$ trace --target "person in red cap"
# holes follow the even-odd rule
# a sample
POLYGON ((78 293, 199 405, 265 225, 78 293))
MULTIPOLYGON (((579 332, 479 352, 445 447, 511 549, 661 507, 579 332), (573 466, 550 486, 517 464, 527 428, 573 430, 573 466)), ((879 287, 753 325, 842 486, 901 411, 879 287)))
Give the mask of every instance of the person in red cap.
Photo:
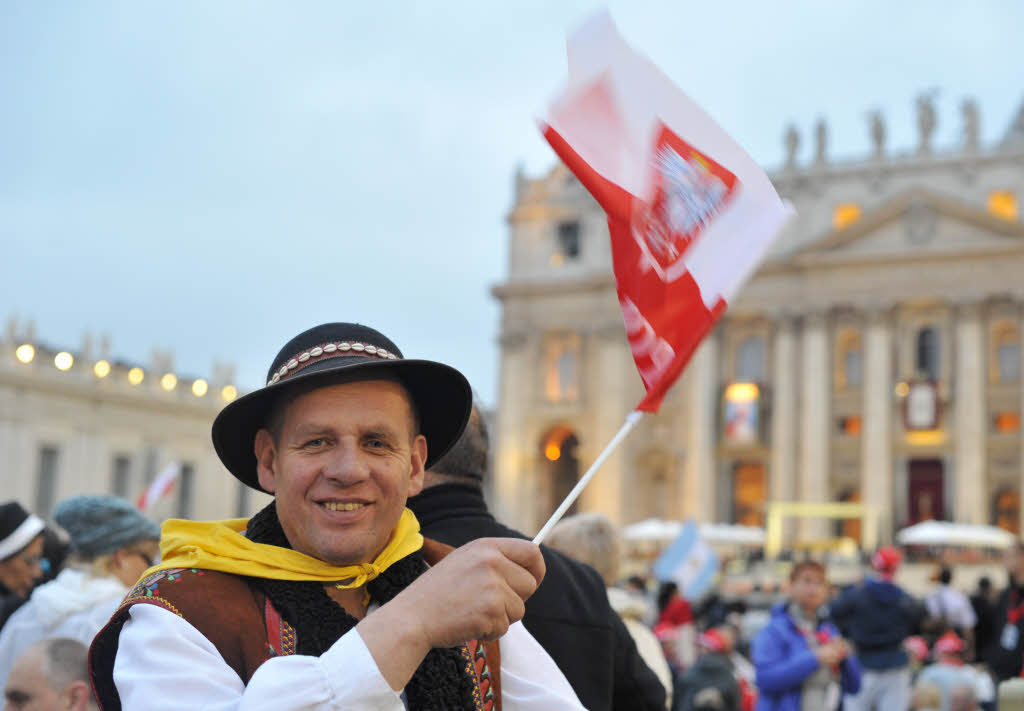
POLYGON ((924 617, 924 607, 893 582, 903 557, 895 547, 883 546, 872 556, 871 565, 876 574, 860 585, 850 588, 832 604, 831 614, 837 625, 855 645, 857 658, 864 670, 862 686, 858 694, 847 699, 846 711, 886 711, 909 708, 911 692, 911 673, 908 656, 904 646, 905 640, 917 631, 924 617))
POLYGON ((951 711, 953 691, 959 687, 966 686, 974 690, 974 695, 979 702, 986 703, 994 699, 994 686, 988 674, 964 663, 964 657, 967 650, 967 643, 951 629, 941 636, 933 646, 934 663, 924 668, 917 679, 920 684, 932 684, 941 690, 941 711, 951 711))

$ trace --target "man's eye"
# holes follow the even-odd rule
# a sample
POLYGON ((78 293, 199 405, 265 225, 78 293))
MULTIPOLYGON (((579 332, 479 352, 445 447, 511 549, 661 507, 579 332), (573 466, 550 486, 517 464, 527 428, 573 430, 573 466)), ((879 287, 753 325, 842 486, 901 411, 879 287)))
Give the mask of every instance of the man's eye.
POLYGON ((306 442, 303 446, 309 448, 317 448, 322 446, 326 444, 326 438, 315 438, 306 442))
POLYGON ((367 440, 367 446, 371 448, 378 448, 376 449, 385 448, 388 446, 386 442, 382 440, 376 439, 367 440))

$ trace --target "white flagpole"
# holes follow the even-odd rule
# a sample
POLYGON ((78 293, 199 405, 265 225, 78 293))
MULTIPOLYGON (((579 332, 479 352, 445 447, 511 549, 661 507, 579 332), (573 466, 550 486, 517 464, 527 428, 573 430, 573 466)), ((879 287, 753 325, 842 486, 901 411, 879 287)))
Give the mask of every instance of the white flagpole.
POLYGON ((637 410, 629 413, 624 424, 613 438, 595 460, 591 466, 566 497, 532 541, 536 544, 542 543, 555 525, 556 525, 582 492, 597 471, 641 418, 645 412, 637 410))

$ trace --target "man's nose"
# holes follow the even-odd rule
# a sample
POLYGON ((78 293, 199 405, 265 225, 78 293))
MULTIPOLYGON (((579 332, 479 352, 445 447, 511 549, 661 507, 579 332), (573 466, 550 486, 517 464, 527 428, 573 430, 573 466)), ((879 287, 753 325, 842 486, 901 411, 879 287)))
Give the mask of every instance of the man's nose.
POLYGON ((369 475, 369 469, 364 455, 357 443, 343 438, 334 450, 323 470, 324 476, 343 486, 351 485, 367 479, 369 475))

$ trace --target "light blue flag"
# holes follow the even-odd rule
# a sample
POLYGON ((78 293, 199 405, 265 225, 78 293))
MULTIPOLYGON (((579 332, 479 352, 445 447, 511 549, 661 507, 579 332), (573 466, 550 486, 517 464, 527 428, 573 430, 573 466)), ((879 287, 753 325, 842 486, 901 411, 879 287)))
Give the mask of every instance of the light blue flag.
POLYGON ((701 597, 713 584, 718 572, 719 560, 714 551, 700 539, 697 526, 692 520, 686 520, 679 534, 658 558, 653 567, 656 577, 663 582, 671 581, 677 584, 683 597, 692 600, 701 597))

